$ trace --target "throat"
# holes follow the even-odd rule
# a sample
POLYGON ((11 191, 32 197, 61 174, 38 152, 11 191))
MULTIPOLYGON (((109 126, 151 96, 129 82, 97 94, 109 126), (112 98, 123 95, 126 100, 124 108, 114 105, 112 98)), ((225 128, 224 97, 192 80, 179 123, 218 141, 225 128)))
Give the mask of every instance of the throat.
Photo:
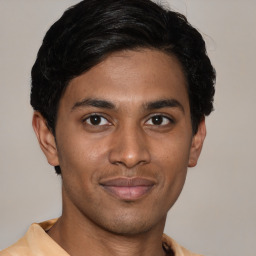
POLYGON ((160 236, 160 238, 155 236, 144 234, 145 235, 129 236, 127 237, 108 233, 95 235, 93 232, 82 232, 83 228, 78 229, 73 226, 71 230, 61 218, 53 225, 51 229, 45 231, 52 239, 70 255, 81 256, 135 256, 174 256, 172 249, 166 244, 162 240, 160 236))

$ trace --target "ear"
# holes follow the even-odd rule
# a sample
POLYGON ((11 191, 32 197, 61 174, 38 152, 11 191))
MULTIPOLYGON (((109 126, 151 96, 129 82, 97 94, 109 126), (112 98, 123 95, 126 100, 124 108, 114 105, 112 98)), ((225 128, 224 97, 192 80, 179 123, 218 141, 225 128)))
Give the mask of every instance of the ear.
POLYGON ((35 111, 33 115, 32 124, 34 130, 38 140, 39 144, 47 159, 49 164, 53 166, 57 166, 59 165, 58 154, 55 140, 54 136, 48 127, 46 121, 42 115, 39 112, 35 111))
POLYGON ((205 118, 200 123, 198 127, 198 131, 197 132, 193 137, 190 150, 190 153, 188 167, 192 167, 196 166, 197 162, 201 152, 203 144, 206 134, 205 118))

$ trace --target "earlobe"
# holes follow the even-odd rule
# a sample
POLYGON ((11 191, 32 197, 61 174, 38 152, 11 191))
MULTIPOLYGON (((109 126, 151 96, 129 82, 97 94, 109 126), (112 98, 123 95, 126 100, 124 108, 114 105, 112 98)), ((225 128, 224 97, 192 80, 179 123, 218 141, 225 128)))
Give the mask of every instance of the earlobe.
POLYGON ((47 159, 49 164, 53 166, 57 166, 59 165, 58 154, 55 140, 54 136, 48 127, 46 121, 42 115, 39 112, 35 111, 33 115, 32 124, 34 130, 38 140, 39 144, 47 159))
POLYGON ((192 140, 190 151, 190 153, 188 167, 192 167, 196 166, 197 162, 201 152, 204 140, 206 136, 206 132, 205 119, 203 119, 200 123, 198 127, 198 131, 197 132, 194 136, 192 140))

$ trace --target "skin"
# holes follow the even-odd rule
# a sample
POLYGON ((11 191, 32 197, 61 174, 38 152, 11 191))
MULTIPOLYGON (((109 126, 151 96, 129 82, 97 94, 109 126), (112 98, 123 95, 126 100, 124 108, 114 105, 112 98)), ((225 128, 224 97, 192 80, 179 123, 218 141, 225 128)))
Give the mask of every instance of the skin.
POLYGON ((70 83, 60 101, 56 129, 56 140, 47 127, 44 118, 36 111, 33 117, 33 126, 42 149, 51 165, 60 165, 62 172, 63 213, 59 220, 48 233, 60 245, 71 255, 164 255, 161 240, 167 213, 178 197, 184 184, 188 167, 196 166, 206 133, 204 119, 199 125, 198 131, 194 136, 192 132, 190 110, 185 78, 177 58, 156 50, 143 49, 135 51, 125 51, 113 53, 100 63, 81 76, 74 78, 70 83), (120 179, 132 185, 119 188, 107 185, 110 180, 120 179), (135 184, 137 180, 146 180, 149 184, 142 186, 135 184))

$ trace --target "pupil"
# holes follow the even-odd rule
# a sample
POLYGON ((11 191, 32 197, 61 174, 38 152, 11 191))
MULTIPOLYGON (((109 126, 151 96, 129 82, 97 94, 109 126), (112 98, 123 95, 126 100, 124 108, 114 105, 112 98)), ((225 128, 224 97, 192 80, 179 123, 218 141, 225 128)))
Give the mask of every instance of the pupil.
POLYGON ((98 116, 92 116, 91 118, 90 116, 90 121, 92 125, 96 125, 100 124, 101 120, 102 119, 98 116))
POLYGON ((161 125, 163 121, 163 117, 161 116, 154 116, 152 120, 153 124, 157 125, 161 125))

